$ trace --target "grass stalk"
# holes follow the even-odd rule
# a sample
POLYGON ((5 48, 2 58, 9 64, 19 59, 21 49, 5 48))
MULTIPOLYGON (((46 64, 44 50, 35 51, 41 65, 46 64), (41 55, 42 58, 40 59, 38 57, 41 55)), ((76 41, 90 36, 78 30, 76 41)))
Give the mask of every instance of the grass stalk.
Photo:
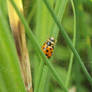
POLYGON ((40 64, 37 75, 38 75, 37 79, 35 80, 37 80, 35 85, 34 92, 38 92, 40 84, 40 82, 41 80, 44 67, 44 62, 42 61, 41 60, 40 64))
POLYGON ((36 10, 36 5, 34 5, 32 9, 32 11, 31 9, 27 17, 28 24, 30 24, 31 21, 34 14, 36 10))
POLYGON ((47 83, 47 81, 49 69, 47 66, 48 65, 44 65, 43 71, 42 74, 41 80, 38 92, 45 92, 46 88, 46 85, 49 85, 45 83, 47 83))
MULTIPOLYGON (((57 0, 57 1, 55 9, 55 13, 57 16, 58 20, 62 21, 62 20, 66 6, 68 2, 68 0, 57 0)), ((52 20, 53 22, 51 26, 51 30, 50 28, 51 32, 50 35, 56 39, 58 35, 59 31, 58 32, 59 29, 55 23, 54 20, 52 20)))
MULTIPOLYGON (((24 81, 25 86, 28 92, 32 92, 32 82, 31 71, 29 57, 27 48, 26 44, 26 40, 25 35, 24 27, 21 22, 16 12, 12 6, 12 5, 9 0, 7 0, 8 8, 9 18, 10 24, 14 38, 17 51, 17 53, 19 57, 20 63, 19 61, 21 70, 22 77, 24 81)), ((14 0, 18 8, 23 15, 23 11, 22 0, 18 1, 19 0, 14 0)))
MULTIPOLYGON (((68 69, 66 80, 66 85, 65 83, 66 87, 68 87, 70 80, 71 76, 70 78, 71 75, 72 67, 74 55, 75 54, 71 53, 69 66, 68 69)), ((76 16, 75 9, 74 5, 73 0, 71 0, 72 7, 74 16, 74 28, 73 41, 73 45, 75 48, 76 40, 76 16)))
POLYGON ((85 39, 87 39, 87 46, 88 56, 89 62, 88 62, 90 66, 91 70, 92 68, 92 53, 91 40, 89 36, 85 39))

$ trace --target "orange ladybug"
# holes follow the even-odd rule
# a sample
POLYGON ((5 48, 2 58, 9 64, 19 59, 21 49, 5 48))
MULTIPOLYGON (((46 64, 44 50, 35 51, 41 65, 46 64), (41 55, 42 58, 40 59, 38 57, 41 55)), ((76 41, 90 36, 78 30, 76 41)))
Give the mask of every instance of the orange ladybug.
POLYGON ((41 48, 43 52, 44 52, 48 59, 49 58, 52 56, 55 44, 55 39, 52 37, 50 38, 45 42, 41 48))

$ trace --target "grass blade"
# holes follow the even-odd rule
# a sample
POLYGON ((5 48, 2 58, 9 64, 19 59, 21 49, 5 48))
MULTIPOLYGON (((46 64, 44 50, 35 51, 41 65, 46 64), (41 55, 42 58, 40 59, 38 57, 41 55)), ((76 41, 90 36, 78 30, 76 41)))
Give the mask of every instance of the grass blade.
MULTIPOLYGON (((70 79, 71 71, 72 71, 72 67, 74 55, 75 54, 71 53, 70 61, 69 65, 68 70, 66 81, 66 87, 68 87, 70 79)), ((74 28, 73 41, 73 45, 75 48, 76 38, 76 16, 75 9, 74 5, 73 0, 71 0, 72 7, 74 16, 74 28)))
MULTIPOLYGON (((31 72, 30 63, 29 56, 26 44, 26 40, 24 27, 21 22, 17 14, 16 13, 16 12, 12 6, 12 5, 9 0, 7 0, 8 10, 9 20, 11 28, 11 32, 12 31, 15 43, 17 52, 19 59, 20 67, 22 76, 26 89, 28 92, 32 92, 32 81, 31 72)), ((20 0, 15 0, 15 2, 18 8, 22 14, 24 14, 23 11, 23 9, 22 0, 18 1, 20 0)))
POLYGON ((10 31, 8 25, 8 24, 5 19, 3 13, 2 9, 0 7, 0 78, 3 80, 1 81, 0 82, 0 84, 2 83, 2 87, 1 84, 0 86, 0 90, 3 90, 0 92, 6 92, 7 89, 7 92, 26 92, 25 89, 24 84, 22 79, 19 65, 18 60, 19 62, 18 58, 14 44, 13 38, 12 37, 10 33, 10 31))
MULTIPOLYGON (((66 6, 68 2, 68 0, 59 0, 56 2, 55 13, 57 16, 58 20, 62 21, 62 20, 66 6)), ((59 30, 58 32, 59 29, 55 23, 53 19, 52 22, 53 22, 50 29, 51 31, 50 35, 54 37, 55 38, 57 38, 58 34, 59 30)))

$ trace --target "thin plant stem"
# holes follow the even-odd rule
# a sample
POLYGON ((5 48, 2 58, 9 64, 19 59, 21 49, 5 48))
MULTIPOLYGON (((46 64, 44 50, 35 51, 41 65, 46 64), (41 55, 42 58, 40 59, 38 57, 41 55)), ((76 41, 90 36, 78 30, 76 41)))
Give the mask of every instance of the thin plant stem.
MULTIPOLYGON (((21 22, 15 10, 12 6, 12 5, 9 0, 7 0, 8 10, 9 20, 10 24, 14 39, 16 47, 17 52, 19 59, 20 67, 23 80, 26 88, 27 92, 33 92, 32 89, 32 81, 31 72, 30 63, 28 51, 26 44, 26 39, 24 27, 21 22)), ((14 0, 15 2, 15 3, 22 14, 24 14, 23 11, 23 9, 22 0, 18 1, 20 0, 14 0)))
POLYGON ((27 18, 28 24, 30 24, 30 20, 31 21, 36 9, 36 5, 34 5, 32 10, 30 10, 30 11, 27 18))
POLYGON ((47 82, 49 70, 47 65, 44 65, 44 66, 41 79, 39 89, 37 92, 45 92, 46 88, 46 85, 48 85, 47 82))
MULTIPOLYGON (((75 54, 71 53, 70 61, 69 65, 68 70, 66 81, 66 85, 65 83, 66 87, 68 87, 70 79, 72 68, 73 61, 74 55, 75 54)), ((75 48, 76 40, 76 16, 75 9, 74 5, 73 0, 71 0, 72 7, 74 15, 74 28, 73 41, 73 45, 75 48)))
POLYGON ((35 85, 34 92, 38 92, 39 88, 42 75, 43 71, 42 71, 44 67, 44 62, 41 60, 38 72, 39 77, 38 75, 37 80, 37 81, 35 85))

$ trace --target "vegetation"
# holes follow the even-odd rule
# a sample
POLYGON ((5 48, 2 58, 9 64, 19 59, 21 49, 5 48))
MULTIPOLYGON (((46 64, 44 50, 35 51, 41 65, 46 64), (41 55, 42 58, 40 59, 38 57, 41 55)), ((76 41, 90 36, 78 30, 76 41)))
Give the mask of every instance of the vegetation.
MULTIPOLYGON (((7 8, 9 8, 9 3, 7 3, 7 0, 0 0, 0 92, 91 92, 92 90, 92 48, 91 44, 92 30, 92 1, 90 0, 22 0, 23 2, 24 3, 20 3, 20 6, 23 6, 24 10, 22 12, 20 7, 18 2, 16 3, 17 0, 8 0, 15 10, 17 15, 19 19, 23 25, 22 26, 25 30, 26 36, 27 46, 29 54, 30 61, 30 65, 31 71, 29 72, 29 76, 32 75, 32 79, 31 84, 28 84, 26 88, 26 83, 21 74, 20 58, 18 56, 16 48, 16 43, 14 43, 14 37, 12 31, 12 29, 9 17, 9 12, 7 8), (43 44, 49 37, 54 37, 56 41, 56 43, 53 55, 50 59, 47 58, 43 52, 42 53, 41 47, 43 44), (31 90, 26 90, 27 87, 30 87, 30 85, 32 86, 31 90)), ((17 20, 17 17, 13 16, 16 20, 12 22, 15 24, 17 20)), ((14 9, 11 13, 11 14, 14 13, 14 9)), ((15 28, 18 27, 17 25, 15 28)), ((25 52, 24 50, 23 53, 25 52)))

